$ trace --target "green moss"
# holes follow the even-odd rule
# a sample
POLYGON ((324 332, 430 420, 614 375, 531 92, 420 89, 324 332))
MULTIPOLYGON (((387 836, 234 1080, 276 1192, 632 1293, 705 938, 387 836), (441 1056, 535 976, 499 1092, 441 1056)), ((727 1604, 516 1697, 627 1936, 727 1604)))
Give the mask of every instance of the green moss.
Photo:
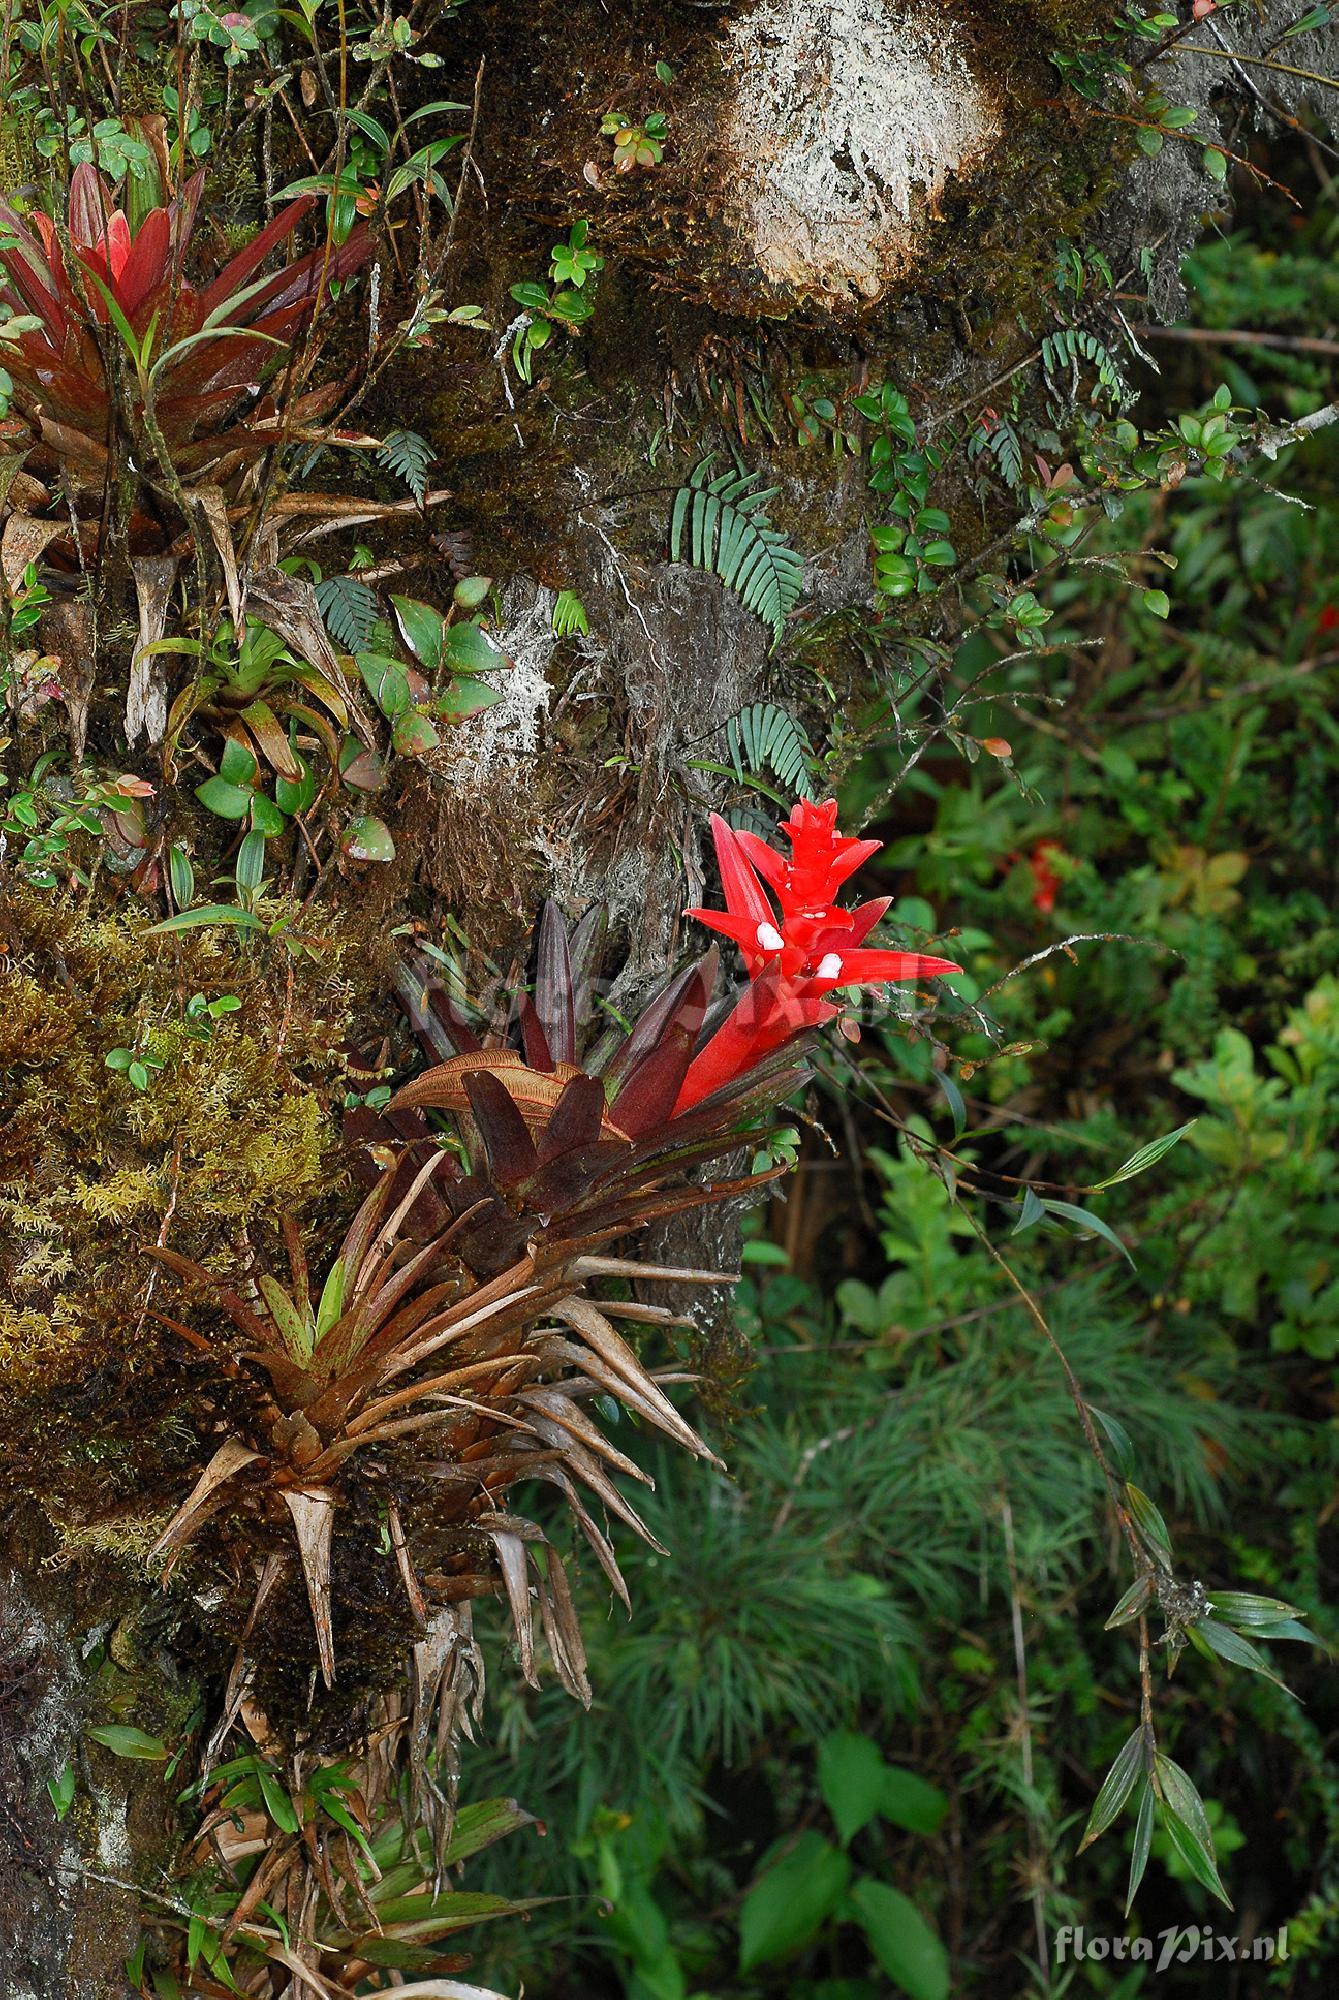
POLYGON ((87 911, 37 892, 18 890, 9 899, 8 924, 19 949, 0 1019, 0 1072, 8 1078, 0 1216, 0 1401, 36 1422, 53 1397, 106 1367, 152 1377, 166 1336, 151 1317, 153 1267, 137 1251, 157 1239, 207 1263, 229 1253, 255 1214, 301 1213, 341 1186, 332 1103, 353 994, 339 967, 349 948, 337 938, 321 963, 292 968, 221 933, 150 939, 135 919, 87 911), (193 1034, 184 1009, 193 992, 236 994, 243 1004, 204 1041, 193 1034), (117 1046, 148 1052, 163 1063, 143 1093, 105 1062, 117 1046))

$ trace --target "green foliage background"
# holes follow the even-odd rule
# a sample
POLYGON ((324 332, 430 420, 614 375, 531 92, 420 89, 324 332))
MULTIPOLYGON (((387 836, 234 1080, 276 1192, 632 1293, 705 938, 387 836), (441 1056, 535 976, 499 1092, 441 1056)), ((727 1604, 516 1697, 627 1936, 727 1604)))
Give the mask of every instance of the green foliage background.
MULTIPOLYGON (((953 1992, 1192 1993, 1329 1993, 1339 1925, 1339 1786, 1327 1608, 1339 1329, 1334 1136, 1339 1031, 1335 904, 1339 737, 1330 703, 1339 651, 1339 456, 1330 433, 1228 488, 1202 478, 1134 503, 1109 532, 1112 549, 1168 550, 1177 566, 1136 558, 1134 579, 1169 590, 1167 618, 1100 567, 1073 567, 1045 596, 1048 642, 1101 639, 1100 651, 1023 656, 978 731, 1009 739, 1012 763, 926 755, 876 826, 893 844, 872 869, 908 929, 957 926, 967 1003, 1017 963, 1075 933, 1093 939, 1047 955, 991 996, 1011 1054, 951 1028, 953 1054, 982 1064, 964 1087, 967 1131, 957 1140, 931 1044, 866 1026, 857 1061, 868 1088, 853 1118, 826 1094, 788 1199, 751 1218, 743 1317, 752 1366, 735 1411, 717 1423, 730 1474, 712 1480, 656 1454, 648 1523, 672 1553, 628 1552, 636 1622, 605 1612, 598 1576, 584 1579, 596 1706, 574 1719, 560 1693, 494 1684, 494 1738, 466 1761, 470 1791, 513 1790, 548 1816, 548 1837, 499 1854, 497 1879, 562 1898, 521 1928, 495 1934, 479 1974, 535 1995, 670 2000, 872 2000, 893 1990, 927 1997, 953 1992), (1124 1583, 1100 1487, 1054 1356, 945 1185, 879 1115, 878 1102, 953 1154, 974 1214, 1039 1302, 1088 1395, 1131 1433, 1141 1481, 1169 1518, 1183 1566, 1207 1585, 1275 1593, 1309 1612, 1321 1644, 1273 1649, 1296 1694, 1190 1654, 1169 1684, 1155 1659, 1160 1739, 1204 1793, 1235 1914, 1220 1910, 1159 1835, 1129 1935, 1188 1925, 1250 1941, 1287 1930, 1287 1962, 1208 1971, 1196 1932, 1173 1965, 1055 1962, 1062 1925, 1120 1938, 1132 1822, 1075 1858, 1098 1780, 1138 1718, 1135 1641, 1102 1625, 1124 1583), (1022 1178, 1075 1200, 1145 1143, 1194 1119, 1189 1135, 1144 1175, 1084 1201, 1134 1254, 1050 1218, 1009 1240, 1022 1178)), ((1322 195, 1304 227, 1268 200, 1188 260, 1194 326, 1311 335, 1332 331, 1334 205, 1322 195)), ((1149 429, 1228 384, 1237 402, 1302 413, 1324 398, 1327 363, 1308 353, 1229 341, 1158 343, 1134 416, 1149 429)), ((902 761, 866 755, 842 799, 853 822, 902 761)))

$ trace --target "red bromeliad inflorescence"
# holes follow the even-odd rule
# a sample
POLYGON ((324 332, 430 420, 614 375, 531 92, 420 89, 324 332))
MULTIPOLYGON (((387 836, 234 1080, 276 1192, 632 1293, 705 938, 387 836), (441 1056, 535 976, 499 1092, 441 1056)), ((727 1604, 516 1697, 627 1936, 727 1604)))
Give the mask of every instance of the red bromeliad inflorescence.
POLYGON ((780 827, 792 847, 789 857, 749 832, 733 829, 717 814, 711 822, 727 909, 723 912, 696 907, 686 913, 732 939, 739 946, 751 983, 725 1022, 690 1065, 675 1106, 676 1113, 691 1107, 802 1030, 835 1017, 840 1011, 823 997, 834 990, 940 976, 962 970, 956 963, 933 956, 866 947, 864 942, 891 904, 887 896, 845 910, 832 901, 841 886, 883 843, 841 835, 836 829, 837 803, 800 800, 780 827))
POLYGON ((713 827, 727 909, 689 912, 739 943, 749 977, 743 993, 712 1003, 720 967, 717 946, 667 980, 620 1035, 595 1004, 607 912, 595 905, 571 927, 554 901, 545 905, 535 940, 533 989, 513 988, 505 1014, 494 1001, 462 1011, 426 956, 410 958, 396 985, 433 1065, 403 1086, 382 1113, 360 1104, 345 1123, 369 1187, 394 1160, 398 1194, 412 1203, 411 1231, 442 1226, 443 1201, 468 1231, 478 1269, 500 1270, 540 1225, 601 1233, 607 1243, 630 1227, 643 1199, 672 1203, 661 1215, 721 1198, 737 1184, 685 1178, 694 1169, 724 1158, 756 1137, 757 1121, 805 1084, 805 1036, 841 1011, 825 997, 839 989, 942 976, 961 969, 946 959, 867 946, 866 940, 889 905, 885 897, 845 910, 834 901, 843 883, 881 843, 844 837, 835 830, 836 805, 801 801, 784 824, 790 857, 715 818, 713 827), (440 1150, 424 1112, 447 1112, 465 1121, 470 1172, 440 1168, 429 1195, 414 1200, 415 1178, 440 1150))

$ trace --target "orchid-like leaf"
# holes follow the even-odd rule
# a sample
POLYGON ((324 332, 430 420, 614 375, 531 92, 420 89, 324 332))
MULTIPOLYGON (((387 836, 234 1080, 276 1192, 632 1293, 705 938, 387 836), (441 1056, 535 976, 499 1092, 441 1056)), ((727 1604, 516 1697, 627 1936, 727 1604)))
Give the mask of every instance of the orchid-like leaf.
POLYGON ((318 1346, 342 1315, 347 1272, 344 1258, 336 1258, 325 1280, 315 1318, 314 1341, 318 1346))

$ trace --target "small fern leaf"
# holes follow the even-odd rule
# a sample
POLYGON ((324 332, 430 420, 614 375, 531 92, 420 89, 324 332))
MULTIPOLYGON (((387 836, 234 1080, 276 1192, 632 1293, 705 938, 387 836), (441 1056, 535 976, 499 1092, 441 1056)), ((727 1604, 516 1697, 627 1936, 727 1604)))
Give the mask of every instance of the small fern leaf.
POLYGON ((586 635, 589 631, 588 616, 578 594, 568 589, 558 592, 553 608, 551 623, 555 638, 565 638, 577 634, 586 635))
POLYGON ((334 644, 350 652, 359 652, 368 648, 379 611, 377 598, 369 586, 354 575, 337 575, 324 580, 316 586, 317 602, 328 633, 334 644))
POLYGON ((741 749, 739 717, 731 717, 727 723, 726 728, 727 749, 737 777, 742 779, 744 758, 741 749))
POLYGON ((670 533, 670 560, 676 562, 682 559, 682 549, 683 531, 695 493, 690 485, 677 490, 672 507, 670 533))
MULTIPOLYGON (((706 568, 712 567, 713 551, 717 545, 717 529, 722 509, 720 498, 713 492, 707 492, 694 511, 693 536, 693 560, 696 566, 706 568)), ((727 575, 724 580, 730 582, 727 575)))
POLYGON ((988 446, 1009 488, 1017 489, 1022 483, 1022 452, 1021 443, 1014 427, 1007 419, 1001 418, 989 435, 988 446))
POLYGON ((737 831, 748 831, 769 842, 775 839, 776 825, 775 816, 750 805, 741 805, 730 809, 726 816, 730 825, 737 831))
POLYGON ((1127 400, 1128 390, 1116 359, 1107 346, 1087 328, 1063 327, 1044 337, 1041 348, 1043 370, 1050 388, 1058 393, 1058 378, 1068 370, 1070 397, 1077 397, 1080 378, 1085 362, 1097 376, 1097 389, 1107 396, 1117 406, 1127 400))
POLYGON ((744 781, 746 771, 757 774, 769 769, 787 793, 807 800, 816 797, 812 773, 813 746, 801 724, 785 710, 772 703, 754 703, 729 720, 726 730, 727 745, 737 776, 744 781))
POLYGON ((711 477, 711 457, 694 467, 687 485, 677 490, 672 505, 669 536, 671 561, 682 560, 687 530, 688 560, 696 567, 712 571, 739 596, 747 608, 771 627, 774 645, 780 640, 786 618, 799 599, 803 577, 803 561, 783 534, 769 523, 763 510, 781 489, 758 486, 759 474, 731 471, 711 477))
POLYGON ((389 432, 375 454, 379 463, 403 482, 414 499, 421 504, 427 494, 427 473, 429 465, 435 461, 436 454, 426 439, 415 431, 405 428, 389 432))

